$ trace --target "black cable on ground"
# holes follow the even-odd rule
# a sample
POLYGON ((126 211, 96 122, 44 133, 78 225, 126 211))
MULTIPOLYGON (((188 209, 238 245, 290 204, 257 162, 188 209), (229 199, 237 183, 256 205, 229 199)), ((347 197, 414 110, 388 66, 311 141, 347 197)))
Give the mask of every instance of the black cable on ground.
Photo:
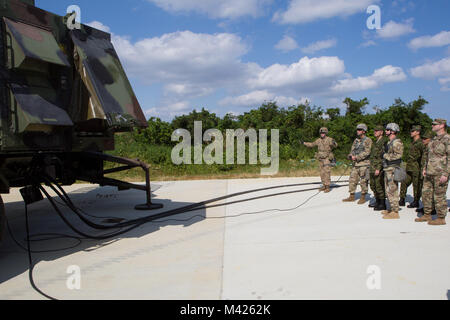
MULTIPOLYGON (((152 221, 155 223, 162 223, 171 221, 178 222, 186 222, 191 220, 196 217, 200 218, 209 219, 214 219, 229 218, 238 217, 246 215, 257 214, 269 212, 273 211, 284 212, 292 211, 302 206, 308 202, 313 198, 319 195, 321 192, 319 191, 318 193, 310 197, 306 201, 299 205, 293 208, 285 209, 270 209, 256 212, 248 213, 244 213, 232 216, 212 217, 205 217, 198 215, 193 216, 187 219, 170 219, 158 221, 152 221)), ((227 205, 238 203, 243 201, 235 201, 233 202, 228 202, 225 204, 212 205, 194 210, 189 211, 195 211, 201 209, 207 209, 227 205)), ((298 190, 297 191, 275 194, 271 196, 273 196, 299 192, 298 190)), ((254 200, 264 198, 264 196, 257 197, 244 200, 247 201, 254 200)), ((332 183, 340 183, 342 178, 345 174, 344 172, 337 181, 332 183)), ((349 186, 347 185, 343 185, 339 186, 334 186, 331 188, 339 188, 349 186)), ((306 191, 317 190, 317 187, 312 189, 305 189, 301 191, 306 191)), ((344 183, 349 181, 341 181, 344 183)), ((311 184, 317 184, 316 182, 311 184)))
POLYGON ((48 179, 44 179, 47 180, 48 186, 56 193, 59 198, 65 202, 72 211, 86 224, 90 227, 96 229, 101 230, 105 230, 110 229, 113 227, 98 224, 93 222, 86 218, 80 213, 78 209, 73 203, 66 193, 61 194, 48 179))
MULTIPOLYGON (((209 200, 190 205, 151 216, 134 220, 128 221, 128 223, 120 223, 107 228, 109 229, 115 228, 119 225, 121 227, 131 225, 128 229, 105 235, 89 235, 79 230, 69 222, 59 209, 52 198, 44 188, 39 185, 39 189, 43 192, 57 213, 61 218, 69 227, 73 231, 81 236, 97 240, 105 240, 109 238, 118 236, 129 232, 145 224, 165 217, 197 210, 205 208, 203 204, 220 201, 216 199, 225 199, 238 196, 239 195, 252 192, 250 191, 242 192, 228 196, 226 196, 209 200)), ((309 189, 306 189, 261 196, 249 199, 244 199, 233 203, 242 202, 264 198, 277 196, 285 194, 299 193, 309 191, 318 190, 321 188, 313 188, 309 189)), ((226 203, 224 204, 214 205, 216 206, 224 206, 232 203, 226 203)), ((333 186, 333 188, 338 188, 344 186, 333 186)), ((279 186, 279 188, 285 187, 287 186, 279 186)), ((273 189, 273 187, 263 189, 273 189)), ((317 183, 309 183, 313 185, 317 183)))
MULTIPOLYGON (((322 192, 318 192, 299 205, 293 208, 283 209, 271 209, 253 212, 247 212, 239 214, 216 217, 204 217, 200 215, 196 215, 189 217, 191 218, 183 219, 170 219, 158 221, 154 221, 151 223, 163 223, 172 221, 177 222, 186 222, 194 219, 195 218, 203 218, 206 220, 219 219, 223 219, 234 218, 243 216, 248 215, 253 215, 260 214, 268 212, 276 211, 281 212, 286 212, 295 210, 306 204, 308 202, 320 194, 322 192)), ((210 206, 205 208, 210 208, 216 206, 210 206)), ((231 203, 227 203, 227 205, 229 204, 231 203)))
POLYGON ((29 228, 28 211, 27 204, 25 204, 25 219, 26 223, 27 241, 28 252, 29 270, 29 280, 33 288, 40 294, 50 300, 56 300, 56 299, 46 294, 39 289, 34 282, 33 275, 33 271, 34 267, 32 259, 31 251, 30 238, 29 228))
POLYGON ((104 235, 98 235, 96 236, 87 234, 79 230, 70 223, 67 219, 62 213, 54 201, 48 193, 43 187, 39 185, 38 188, 42 191, 49 201, 57 213, 69 228, 74 232, 83 237, 98 240, 105 240, 112 237, 116 237, 117 236, 128 232, 134 229, 135 227, 136 226, 131 227, 128 229, 104 235))
MULTIPOLYGON (((87 238, 85 239, 78 237, 69 235, 61 234, 41 234, 39 235, 34 235, 36 236, 31 235, 29 236, 30 242, 35 242, 48 241, 58 239, 62 239, 64 238, 77 240, 77 244, 72 246, 67 247, 58 249, 40 250, 41 251, 33 250, 29 251, 32 253, 46 253, 62 251, 69 250, 77 247, 81 244, 83 240, 87 240, 87 238), (36 237, 38 236, 51 236, 51 238, 43 239, 37 239, 33 240, 32 238, 36 237)), ((27 252, 28 248, 25 247, 15 238, 13 233, 9 224, 9 223, 8 219, 6 222, 8 231, 11 237, 11 238, 16 245, 24 251, 27 252)), ((25 238, 25 241, 27 241, 27 238, 25 238)))
MULTIPOLYGON (((109 216, 101 217, 91 215, 76 207, 69 196, 62 187, 58 184, 56 180, 47 175, 46 174, 43 178, 46 182, 48 186, 52 188, 52 189, 64 203, 63 205, 67 206, 69 208, 73 211, 80 211, 78 212, 74 212, 78 215, 79 214, 83 214, 90 217, 98 219, 103 219, 118 220, 122 221, 126 219, 115 217, 107 217, 109 216), (54 186, 58 189, 59 189, 61 193, 60 193, 56 190, 54 186)), ((100 230, 104 227, 100 225, 100 230)))
MULTIPOLYGON (((174 209, 169 210, 158 214, 127 221, 119 223, 113 224, 109 226, 100 225, 93 222, 89 221, 88 225, 96 229, 101 229, 101 230, 118 228, 131 226, 136 225, 140 226, 142 224, 173 215, 179 214, 196 210, 204 208, 207 204, 247 194, 275 189, 291 187, 313 185, 317 185, 322 183, 319 182, 315 182, 311 183, 306 183, 275 186, 245 191, 232 194, 192 204, 182 207, 174 209)), ((70 201, 66 201, 61 197, 62 200, 67 203, 71 210, 75 212, 82 220, 86 222, 86 218, 82 217, 75 205, 70 201)), ((65 198, 69 198, 65 191, 62 191, 65 198)), ((332 183, 338 183, 342 176, 338 181, 332 183)), ((348 182, 350 181, 343 181, 340 183, 348 182)), ((61 187, 57 185, 59 188, 61 187)))
MULTIPOLYGON (((33 264, 31 255, 32 251, 31 251, 28 216, 27 206, 25 203, 26 230, 27 228, 27 247, 29 262, 29 279, 32 286, 38 293, 51 300, 58 300, 41 291, 34 283, 33 274, 34 265, 33 264)), ((320 194, 320 190, 319 192, 313 195, 299 205, 293 208, 287 209, 272 209, 254 212, 242 213, 237 215, 216 217, 209 217, 204 219, 223 219, 240 217, 246 215, 251 215, 260 214, 265 212, 276 211, 282 212, 291 211, 296 209, 304 205, 312 199, 320 194)), ((52 201, 50 201, 57 211, 60 216, 66 223, 74 232, 78 232, 65 218, 56 206, 52 201)), ((310 188, 312 189, 297 190, 283 193, 279 193, 275 195, 268 195, 271 196, 310 191, 314 190, 318 190, 320 188, 310 188)), ((166 221, 181 221, 185 222, 201 216, 197 215, 184 220, 171 219, 166 221)), ((100 237, 96 236, 92 237, 85 235, 87 239, 88 238, 96 239, 103 238, 108 238, 113 235, 109 235, 100 237)), ((245 200, 248 201, 255 199, 263 198, 268 196, 267 195, 245 200)), ((224 206, 232 203, 226 203, 213 206, 209 206, 211 207, 224 206)), ((158 223, 166 222, 165 221, 153 221, 151 222, 158 223)), ((42 187, 42 190, 47 197, 49 196, 42 187)), ((20 246, 20 244, 13 238, 16 243, 20 246)), ((125 231, 119 233, 123 233, 128 232, 126 229, 125 231)), ((344 186, 334 187, 335 188, 339 188, 344 186)), ((240 202, 241 201, 236 201, 233 203, 240 202)), ((72 238, 77 239, 76 236, 72 238)), ((194 209, 190 210, 194 212, 194 209)), ((84 234, 81 231, 80 234, 84 234)), ((37 241, 43 241, 42 239, 37 241)), ((43 239, 46 240, 51 240, 49 239, 43 239)))
MULTIPOLYGON (((52 205, 63 220, 73 231, 82 236, 98 240, 103 240, 109 237, 114 237, 128 232, 146 223, 169 216, 209 208, 232 204, 244 201, 249 201, 258 199, 286 194, 316 190, 320 188, 300 190, 283 193, 279 193, 271 195, 262 196, 230 203, 215 205, 206 207, 205 205, 211 203, 250 193, 269 190, 279 188, 320 184, 320 182, 306 183, 275 186, 245 191, 204 201, 185 206, 180 208, 169 210, 165 212, 120 223, 117 223, 110 226, 99 225, 85 218, 78 210, 62 187, 57 184, 54 180, 49 177, 43 177, 55 192, 69 207, 78 217, 90 227, 101 230, 113 229, 125 227, 130 227, 128 229, 107 235, 97 236, 88 235, 80 231, 70 224, 46 191, 40 185, 38 186, 44 193, 52 205), (61 191, 62 195, 56 190, 52 183, 56 185, 61 191)), ((345 173, 343 173, 339 179, 335 183, 339 183, 345 173)), ((345 183, 349 181, 341 181, 345 183)))
MULTIPOLYGON (((100 240, 90 236, 85 238, 64 234, 41 234, 35 236, 50 236, 53 238, 31 240, 31 236, 29 241, 46 241, 65 238, 78 240, 78 244, 65 248, 48 250, 36 251, 32 251, 32 253, 42 253, 62 251, 71 249, 77 247, 84 240, 100 240)), ((262 196, 220 204, 200 207, 187 210, 181 213, 185 213, 223 206, 260 199, 267 197, 271 197, 288 194, 302 192, 317 190, 317 188, 313 188, 309 189, 305 189, 286 192, 262 196)), ((282 212, 294 210, 303 205, 304 203, 291 209, 272 209, 250 213, 243 213, 238 215, 223 217, 206 217, 198 215, 195 215, 187 219, 173 219, 148 221, 155 223, 162 223, 171 221, 180 222, 186 222, 198 217, 198 218, 211 219, 228 218, 237 217, 249 214, 264 213, 264 212, 277 211, 282 212)), ((9 224, 7 219, 7 227, 13 241, 21 248, 26 251, 27 249, 22 246, 15 238, 9 224)), ((75 210, 81 210, 75 207, 71 201, 70 209, 75 210)), ((105 236, 113 237, 116 234, 112 233, 105 236)), ((348 186, 346 185, 332 187, 337 188, 348 186)), ((65 195, 65 199, 70 199, 66 193, 65 195)), ((314 197, 321 193, 319 192, 312 197, 314 197)), ((95 217, 99 219, 104 217, 95 217)), ((57 193, 61 198, 63 197, 57 193)), ((56 203, 60 203, 54 200, 56 203)), ((309 198, 306 202, 310 200, 309 198)), ((342 178, 341 177, 337 182, 342 178)))
MULTIPOLYGON (((127 225, 132 225, 130 228, 106 235, 96 236, 88 235, 74 227, 64 216, 56 204, 46 190, 39 184, 37 186, 45 195, 60 217, 69 227, 74 232, 88 239, 103 240, 117 236, 131 231, 149 222, 161 223, 165 221, 156 221, 164 217, 213 207, 224 206, 239 202, 248 201, 286 194, 297 193, 315 190, 319 190, 321 188, 313 188, 286 192, 256 197, 233 202, 229 203, 213 205, 208 207, 204 205, 211 203, 245 194, 279 188, 319 184, 321 183, 304 183, 302 184, 296 184, 277 186, 246 191, 220 197, 197 203, 180 208, 171 210, 155 215, 116 224, 113 226, 105 226, 99 225, 101 229, 105 229, 120 228, 127 225)), ((42 292, 35 284, 33 278, 33 272, 34 266, 32 262, 29 228, 27 205, 25 203, 25 209, 27 236, 28 254, 30 268, 29 271, 29 277, 32 287, 39 293, 48 299, 52 300, 56 299, 42 292)), ((234 216, 210 217, 205 219, 222 219, 239 217, 244 215, 257 214, 272 211, 292 211, 302 206, 321 193, 320 191, 309 198, 306 201, 292 209, 273 209, 249 213, 242 213, 234 216)), ((88 225, 97 225, 84 217, 78 212, 78 208, 74 205, 70 198, 58 184, 56 184, 63 192, 63 196, 50 184, 51 187, 57 194, 84 222, 89 221, 88 225)), ((197 216, 193 216, 184 221, 191 220, 197 216)), ((331 188, 339 188, 345 186, 334 186, 331 188)), ((344 174, 336 182, 339 183, 344 174)))

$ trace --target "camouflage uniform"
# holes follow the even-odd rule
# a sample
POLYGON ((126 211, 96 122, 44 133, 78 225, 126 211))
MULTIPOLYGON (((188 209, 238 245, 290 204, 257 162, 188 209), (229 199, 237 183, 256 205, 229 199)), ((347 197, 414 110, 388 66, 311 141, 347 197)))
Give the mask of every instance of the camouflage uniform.
POLYGON ((364 196, 368 193, 368 182, 370 178, 369 168, 370 166, 370 156, 373 142, 370 138, 364 137, 363 139, 356 138, 352 146, 351 152, 349 156, 356 156, 356 160, 353 164, 353 168, 350 175, 349 188, 350 194, 355 194, 358 183, 360 183, 361 187, 361 191, 364 196))
POLYGON ((335 140, 330 137, 322 138, 318 138, 315 142, 311 143, 305 143, 305 146, 312 148, 318 146, 318 151, 316 154, 316 158, 319 162, 320 173, 322 184, 323 182, 324 187, 329 187, 331 184, 331 161, 334 160, 334 156, 332 150, 338 146, 335 140))
MULTIPOLYGON (((407 176, 406 180, 402 182, 401 187, 400 198, 405 200, 406 196, 408 187, 413 183, 414 197, 414 202, 420 201, 422 191, 423 177, 421 168, 422 156, 424 152, 425 147, 421 139, 412 142, 412 144, 409 151, 407 164, 406 168, 407 176)), ((418 127, 413 127, 413 130, 421 131, 418 127)))
POLYGON ((425 215, 431 215, 433 208, 433 200, 434 200, 436 211, 439 219, 445 219, 447 215, 447 199, 446 195, 448 186, 448 179, 445 184, 441 184, 440 181, 441 176, 449 177, 450 163, 450 135, 446 133, 435 137, 429 144, 424 154, 422 164, 426 174, 423 185, 423 202, 425 215))
MULTIPOLYGON (((373 192, 376 199, 385 200, 386 198, 384 177, 383 166, 383 155, 385 151, 384 149, 387 142, 387 138, 382 136, 374 143, 373 143, 370 156, 370 186, 373 192), (377 176, 375 176, 375 173, 378 169, 381 173, 377 176)), ((383 128, 380 129, 383 130, 383 128)))
POLYGON ((398 213, 399 211, 399 202, 398 183, 394 179, 394 173, 395 169, 401 165, 401 160, 403 155, 404 147, 402 141, 397 138, 392 141, 388 142, 385 148, 385 153, 383 157, 385 161, 384 167, 385 177, 385 186, 386 192, 391 208, 391 212, 398 213))

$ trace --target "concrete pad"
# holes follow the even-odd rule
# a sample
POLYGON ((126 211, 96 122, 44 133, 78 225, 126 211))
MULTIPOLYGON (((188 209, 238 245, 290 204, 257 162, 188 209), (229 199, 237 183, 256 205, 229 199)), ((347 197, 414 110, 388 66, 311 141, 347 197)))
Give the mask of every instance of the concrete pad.
MULTIPOLYGON (((226 200, 228 206, 210 208, 165 219, 159 223, 149 223, 121 236, 105 241, 82 240, 80 245, 76 239, 64 238, 31 243, 34 251, 42 251, 75 247, 70 249, 33 254, 35 283, 44 292, 58 299, 200 299, 204 300, 237 299, 263 300, 276 299, 447 299, 450 288, 450 235, 448 226, 434 227, 413 222, 416 216, 414 209, 402 209, 400 220, 387 221, 364 205, 340 202, 348 193, 346 187, 335 189, 329 194, 312 191, 288 194, 235 203, 231 202, 277 193, 306 189, 314 186, 275 189, 248 194, 226 200), (78 266, 81 273, 81 290, 70 290, 66 284, 73 274, 67 272, 70 266, 78 266)), ((154 202, 164 203, 165 208, 156 213, 224 195, 265 187, 318 181, 318 178, 279 178, 267 179, 154 182, 154 202)), ((151 213, 134 211, 134 205, 146 201, 142 191, 119 192, 114 188, 91 185, 74 185, 66 189, 77 206, 90 214, 104 218, 114 216, 131 219, 151 213)), ((8 233, 0 247, 0 299, 43 299, 29 284, 27 253, 18 247, 8 233)), ((74 235, 61 221, 46 200, 29 206, 31 234, 60 233, 74 235)), ((10 194, 3 196, 10 226, 17 241, 26 246, 25 237, 24 206, 17 189, 10 194)), ((60 207, 75 225, 91 234, 102 233, 85 226, 66 208, 60 207)), ((100 224, 103 219, 90 217, 100 224)))
MULTIPOLYGON (((118 238, 107 241, 85 241, 77 248, 65 251, 33 255, 36 265, 34 272, 35 284, 49 295, 59 299, 206 299, 220 297, 221 286, 223 250, 223 234, 224 220, 204 220, 205 216, 224 215, 224 207, 209 209, 207 214, 202 210, 189 214, 178 215, 175 219, 185 219, 195 214, 200 216, 188 222, 169 221, 162 223, 150 223, 118 238), (66 285, 69 275, 66 268, 73 265, 79 266, 81 273, 81 290, 69 290, 66 285)), ((134 210, 134 205, 145 202, 145 193, 138 191, 117 192, 115 188, 102 188, 77 185, 68 188, 73 196, 73 201, 85 211, 93 215, 135 218, 149 213, 134 210)), ((0 299, 42 299, 31 287, 28 280, 28 263, 26 254, 8 237, 0 248, 0 299)), ((226 182, 218 181, 206 182, 193 182, 161 183, 162 188, 155 192, 154 202, 163 203, 165 211, 226 193, 226 182)), ((31 233, 62 233, 73 234, 54 213, 47 202, 40 202, 29 207, 31 233)), ((5 198, 8 219, 17 239, 24 244, 25 233, 23 204, 18 201, 17 192, 5 198)), ((62 248, 72 245, 74 240, 64 239, 32 245, 37 250, 62 248)), ((98 233, 80 223, 72 219, 81 228, 91 233, 98 233)))

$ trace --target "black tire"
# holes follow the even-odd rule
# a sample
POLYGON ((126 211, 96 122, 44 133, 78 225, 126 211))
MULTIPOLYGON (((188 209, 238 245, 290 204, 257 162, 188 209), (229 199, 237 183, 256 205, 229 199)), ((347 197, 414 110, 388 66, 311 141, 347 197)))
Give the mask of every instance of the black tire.
POLYGON ((0 241, 1 241, 5 230, 6 222, 5 209, 3 201, 1 195, 0 197, 0 241))

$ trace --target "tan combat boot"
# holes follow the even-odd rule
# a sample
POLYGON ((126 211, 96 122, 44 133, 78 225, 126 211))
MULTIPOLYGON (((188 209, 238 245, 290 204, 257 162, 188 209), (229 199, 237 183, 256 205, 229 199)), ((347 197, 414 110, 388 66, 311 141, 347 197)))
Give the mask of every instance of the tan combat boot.
POLYGON ((380 213, 384 216, 389 214, 392 212, 389 210, 384 210, 380 213))
POLYGON ((326 186, 322 186, 319 190, 320 191, 325 191, 326 190, 326 186))
POLYGON ((391 220, 392 219, 400 219, 399 213, 397 212, 391 211, 390 213, 384 216, 383 215, 383 219, 391 220))
POLYGON ((349 198, 341 200, 344 202, 354 202, 355 200, 355 194, 350 194, 349 198))
POLYGON ((430 214, 426 214, 421 217, 416 219, 415 218, 415 222, 427 222, 432 221, 432 216, 430 214))
POLYGON ((440 225, 446 225, 446 223, 445 218, 439 218, 433 221, 429 221, 428 224, 429 225, 439 226, 440 225))
POLYGON ((366 194, 361 194, 361 197, 359 201, 358 202, 359 205, 363 205, 362 204, 366 203, 366 194))
POLYGON ((330 186, 326 186, 324 192, 325 193, 330 193, 331 191, 330 186))

